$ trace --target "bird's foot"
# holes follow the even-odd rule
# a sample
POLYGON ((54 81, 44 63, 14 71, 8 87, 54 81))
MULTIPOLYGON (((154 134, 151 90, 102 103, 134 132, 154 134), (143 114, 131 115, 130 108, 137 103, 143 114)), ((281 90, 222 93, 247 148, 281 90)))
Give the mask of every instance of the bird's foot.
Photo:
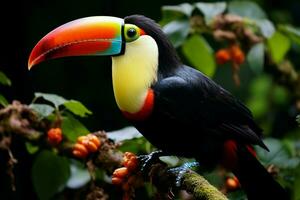
POLYGON ((176 177, 175 184, 176 187, 180 187, 180 185, 181 185, 184 174, 188 172, 187 171, 195 167, 199 167, 200 166, 198 162, 189 162, 187 163, 186 163, 181 166, 169 169, 168 168, 168 173, 170 173, 174 175, 176 177))
POLYGON ((140 170, 142 174, 146 175, 148 174, 150 169, 153 164, 159 161, 159 157, 162 156, 166 155, 165 154, 163 151, 159 150, 157 151, 155 151, 147 155, 140 155, 139 154, 138 159, 140 166, 140 170))

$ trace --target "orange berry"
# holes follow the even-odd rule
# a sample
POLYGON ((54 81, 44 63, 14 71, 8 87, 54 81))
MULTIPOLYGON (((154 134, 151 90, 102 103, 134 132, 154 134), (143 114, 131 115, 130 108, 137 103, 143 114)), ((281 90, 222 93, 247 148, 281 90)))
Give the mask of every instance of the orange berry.
POLYGON ((231 57, 230 52, 228 49, 221 49, 217 51, 215 55, 217 63, 220 64, 224 64, 229 61, 230 61, 231 57))
POLYGON ((93 153, 97 151, 98 149, 99 148, 95 145, 96 144, 91 141, 87 141, 89 142, 84 146, 88 149, 88 151, 93 153))
POLYGON ((245 55, 243 51, 242 51, 238 45, 233 45, 233 47, 232 45, 230 49, 231 51, 231 55, 233 62, 234 62, 240 65, 240 64, 244 63, 245 59, 245 55))
POLYGON ((82 152, 77 150, 73 150, 72 153, 75 157, 80 158, 84 158, 88 155, 83 153, 82 152))
POLYGON ((122 178, 126 177, 129 173, 128 169, 126 167, 122 167, 117 169, 113 172, 113 177, 117 177, 122 179, 122 178))
POLYGON ((76 143, 73 148, 73 152, 72 152, 74 156, 80 158, 84 158, 88 155, 88 151, 86 147, 82 144, 76 143))
POLYGON ((81 136, 77 138, 77 143, 84 144, 87 139, 87 136, 81 136))
POLYGON ((92 134, 88 134, 87 136, 89 140, 95 144, 98 149, 101 144, 101 142, 98 137, 92 134))
POLYGON ((47 134, 47 138, 50 144, 55 145, 59 144, 62 140, 63 139, 62 134, 62 130, 59 128, 52 128, 48 130, 47 134))
POLYGON ((112 184, 117 185, 118 185, 122 184, 123 181, 124 180, 118 177, 112 177, 112 184))
POLYGON ((228 177, 226 180, 226 188, 229 190, 235 190, 239 188, 240 186, 238 179, 235 177, 228 177))

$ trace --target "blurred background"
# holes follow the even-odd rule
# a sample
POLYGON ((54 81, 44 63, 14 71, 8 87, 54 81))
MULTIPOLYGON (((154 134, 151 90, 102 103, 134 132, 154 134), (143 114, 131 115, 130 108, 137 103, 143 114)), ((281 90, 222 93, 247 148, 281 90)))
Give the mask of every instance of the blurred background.
MULTIPOLYGON (((257 31, 257 27, 251 27, 264 37, 263 45, 254 50, 242 45, 247 60, 239 66, 239 72, 240 86, 237 85, 232 74, 233 70, 231 63, 221 64, 216 64, 214 58, 217 51, 230 45, 225 42, 217 42, 211 34, 201 33, 201 39, 195 39, 196 31, 189 35, 189 30, 179 29, 176 17, 167 22, 166 13, 178 12, 177 7, 170 7, 162 11, 162 6, 189 3, 193 5, 198 1, 166 0, 157 1, 125 0, 87 0, 83 1, 75 0, 24 0, 22 1, 8 1, 1 8, 1 27, 0 70, 10 78, 12 83, 11 88, 0 84, 0 93, 9 101, 18 100, 25 104, 31 104, 35 92, 40 92, 56 94, 68 99, 74 99, 83 103, 93 114, 80 120, 91 132, 99 130, 109 131, 118 129, 129 125, 117 107, 114 99, 111 76, 111 59, 107 57, 77 57, 57 59, 44 62, 30 71, 27 70, 27 62, 30 52, 36 43, 47 33, 57 27, 69 21, 84 17, 105 15, 110 16, 123 17, 134 14, 141 14, 151 18, 165 26, 165 31, 169 31, 172 42, 178 44, 177 49, 182 61, 187 64, 209 73, 209 76, 244 102, 254 114, 255 119, 264 130, 268 145, 273 153, 267 155, 258 150, 259 157, 265 165, 274 164, 281 170, 278 177, 282 184, 291 190, 294 199, 300 199, 300 130, 296 120, 300 107, 299 73, 300 61, 300 28, 300 0, 254 0, 263 10, 254 6, 248 8, 255 13, 248 12, 249 17, 259 21, 259 14, 273 23, 273 29, 268 21, 259 27, 261 32, 257 31), (205 59, 201 60, 194 59, 202 55, 203 49, 210 60, 205 59), (276 32, 276 36, 264 36, 264 31, 276 32), (289 83, 290 74, 295 75, 297 80, 289 83), (193 39, 203 47, 193 47, 193 39), (208 42, 212 51, 206 49, 204 39, 208 42), (273 59, 274 62, 267 62, 273 59)), ((16 185, 22 185, 17 192, 13 194, 14 199, 23 199, 24 194, 28 199, 37 199, 36 195, 32 191, 32 185, 26 183, 31 177, 31 169, 33 158, 22 152, 24 148, 17 155, 19 162, 16 168, 18 179, 16 185)), ((0 182, 0 194, 4 194, 7 189, 7 176, 3 170, 0 177, 6 177, 5 181, 0 182)), ((232 13, 240 15, 238 2, 236 5, 231 4, 232 13)), ((183 23, 190 23, 191 19, 185 16, 183 23)), ((132 141, 129 147, 136 146, 136 141, 132 141)), ((216 180, 215 176, 209 181, 213 182, 216 180)), ((200 1, 204 2, 220 2, 218 1, 200 1)), ((249 10, 244 8, 243 12, 249 10)), ((135 153, 140 153, 137 149, 135 153)))

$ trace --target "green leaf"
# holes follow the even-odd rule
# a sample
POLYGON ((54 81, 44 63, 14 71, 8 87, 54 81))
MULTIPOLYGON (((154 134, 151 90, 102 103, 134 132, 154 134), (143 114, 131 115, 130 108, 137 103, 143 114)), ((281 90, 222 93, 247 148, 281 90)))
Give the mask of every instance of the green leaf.
POLYGON ((259 118, 264 116, 267 112, 269 107, 269 104, 267 96, 268 95, 268 91, 270 91, 272 86, 272 80, 269 76, 263 75, 262 75, 257 77, 257 78, 253 80, 250 86, 250 96, 248 100, 247 101, 247 105, 252 112, 255 118, 259 118))
POLYGON ((9 106, 9 103, 4 96, 0 94, 0 105, 3 105, 1 106, 6 107, 8 104, 9 106))
POLYGON ((300 45, 300 28, 298 28, 288 25, 279 25, 278 28, 278 30, 282 31, 284 33, 293 41, 299 45, 300 45))
POLYGON ((31 104, 28 106, 38 113, 38 115, 39 115, 43 118, 47 117, 55 110, 54 107, 50 106, 46 104, 31 104))
POLYGON ((263 43, 259 43, 255 45, 250 49, 250 50, 247 56, 247 60, 251 69, 256 73, 258 74, 262 72, 263 71, 264 61, 264 45, 263 43))
POLYGON ((179 20, 173 21, 165 25, 163 28, 164 33, 166 34, 172 43, 175 47, 175 48, 179 47, 183 43, 187 36, 189 32, 190 28, 190 24, 188 20, 188 19, 184 20, 179 20))
POLYGON ((82 135, 88 134, 89 132, 89 131, 82 123, 75 119, 72 115, 68 114, 65 116, 63 116, 62 129, 63 134, 71 141, 74 142, 76 142, 77 138, 82 135))
POLYGON ((182 3, 184 4, 181 4, 173 6, 163 6, 162 9, 162 21, 160 22, 163 26, 164 25, 174 20, 183 19, 188 19, 191 15, 194 8, 191 4, 186 3, 182 3))
POLYGON ((65 187, 66 183, 70 176, 70 170, 69 163, 67 159, 59 156, 50 151, 44 150, 37 156, 32 168, 32 179, 34 187, 39 199, 44 200, 48 200, 52 198, 55 194, 59 192, 65 187))
POLYGON ((272 138, 268 138, 264 140, 264 142, 269 149, 270 151, 268 152, 258 147, 256 149, 258 156, 265 165, 268 165, 273 164, 281 168, 294 168, 300 163, 299 159, 295 158, 291 158, 286 148, 280 140, 272 138))
POLYGON ((212 48, 209 45, 203 37, 199 35, 194 35, 192 36, 186 40, 182 47, 182 50, 184 55, 192 65, 202 72, 208 76, 212 77, 214 75, 216 68, 216 66, 212 48))
POLYGON ((253 19, 265 19, 266 17, 266 15, 264 11, 255 3, 251 1, 230 1, 228 5, 228 9, 229 13, 253 19))
POLYGON ((67 182, 67 187, 73 189, 75 189, 80 188, 88 183, 91 179, 91 177, 87 169, 88 168, 85 168, 83 164, 79 162, 74 160, 71 164, 70 166, 71 176, 70 176, 68 181, 67 182))
POLYGON ((272 99, 274 104, 277 105, 285 105, 287 103, 289 98, 289 94, 288 90, 284 87, 280 85, 275 85, 272 92, 272 99))
POLYGON ((283 60, 286 54, 290 48, 291 46, 291 41, 285 36, 281 33, 277 31, 276 31, 271 38, 269 38, 267 42, 270 53, 274 62, 278 64, 279 63, 283 60))
POLYGON ((4 73, 0 71, 0 83, 4 85, 11 86, 11 81, 4 73))
POLYGON ((274 25, 270 20, 266 19, 258 19, 260 20, 255 20, 256 23, 258 27, 259 27, 262 34, 265 38, 271 38, 275 31, 275 29, 274 25))
POLYGON ((121 142, 125 140, 130 140, 135 138, 139 138, 143 136, 142 135, 136 128, 132 127, 126 127, 119 130, 108 132, 107 133, 108 138, 109 138, 115 141, 116 142, 121 142))
POLYGON ((204 3, 200 2, 202 3, 195 3, 195 5, 204 15, 206 23, 208 24, 212 19, 214 17, 217 15, 222 14, 226 9, 226 2, 208 3, 204 3))
POLYGON ((62 97, 55 94, 41 93, 35 93, 35 97, 38 98, 42 98, 54 104, 55 108, 59 109, 58 108, 58 107, 66 102, 67 100, 62 97))
POLYGON ((25 142, 25 145, 27 150, 30 154, 34 154, 35 153, 39 150, 39 146, 33 145, 33 144, 29 142, 25 142))
POLYGON ((92 114, 92 112, 85 107, 81 102, 74 100, 68 100, 70 101, 66 101, 63 105, 70 111, 74 114, 77 115, 81 117, 85 117, 90 114, 92 114))

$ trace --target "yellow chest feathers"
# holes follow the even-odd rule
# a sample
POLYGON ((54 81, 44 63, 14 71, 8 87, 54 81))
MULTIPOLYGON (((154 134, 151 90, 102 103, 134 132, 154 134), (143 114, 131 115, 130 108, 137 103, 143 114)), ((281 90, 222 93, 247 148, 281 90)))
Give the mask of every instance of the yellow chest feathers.
POLYGON ((155 82, 157 77, 158 61, 158 48, 156 43, 154 39, 147 35, 143 35, 138 39, 132 42, 126 44, 125 53, 124 55, 118 56, 112 58, 112 70, 113 86, 115 98, 118 106, 121 110, 131 113, 135 113, 141 110, 147 95, 148 90, 153 82, 155 82))

